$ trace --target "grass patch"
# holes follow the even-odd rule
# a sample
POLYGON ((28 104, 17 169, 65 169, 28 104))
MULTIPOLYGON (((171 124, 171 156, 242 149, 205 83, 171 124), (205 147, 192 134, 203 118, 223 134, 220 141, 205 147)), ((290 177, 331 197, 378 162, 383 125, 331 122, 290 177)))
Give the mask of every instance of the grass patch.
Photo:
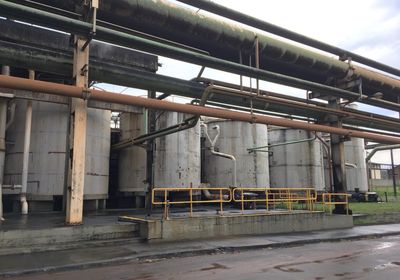
POLYGON ((356 214, 379 214, 388 213, 399 212, 400 214, 400 201, 391 201, 387 202, 376 203, 372 202, 360 202, 350 203, 350 209, 352 209, 353 213, 356 214))

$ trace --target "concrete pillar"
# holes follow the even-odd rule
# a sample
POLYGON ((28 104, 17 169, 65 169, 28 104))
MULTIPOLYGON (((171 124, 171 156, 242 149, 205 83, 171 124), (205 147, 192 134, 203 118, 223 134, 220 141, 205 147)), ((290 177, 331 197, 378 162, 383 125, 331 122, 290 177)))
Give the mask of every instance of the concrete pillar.
MULTIPOLYGON (((72 98, 71 105, 71 112, 70 147, 70 175, 69 186, 67 190, 66 220, 66 224, 73 225, 78 225, 83 223, 83 200, 84 190, 85 168, 86 140, 87 112, 87 101, 79 98, 72 98)), ((74 59, 73 76, 75 79, 75 85, 84 88, 88 88, 89 46, 82 51, 82 48, 86 41, 86 39, 75 36, 74 43, 74 59)))

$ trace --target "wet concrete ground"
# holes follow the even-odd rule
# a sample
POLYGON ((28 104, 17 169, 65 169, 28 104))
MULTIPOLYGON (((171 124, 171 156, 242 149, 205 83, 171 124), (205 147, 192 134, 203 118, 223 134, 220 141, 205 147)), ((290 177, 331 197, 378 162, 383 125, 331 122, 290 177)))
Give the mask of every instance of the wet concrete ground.
MULTIPOLYGON (((92 244, 92 241, 86 242, 80 242, 78 247, 68 249, 46 248, 50 251, 43 251, 37 252, 29 250, 22 254, 11 253, 9 248, 7 254, 0 255, 0 276, 20 275, 22 273, 34 273, 46 271, 55 271, 94 267, 119 264, 146 259, 150 260, 168 257, 184 260, 183 256, 203 255, 212 253, 217 254, 219 253, 253 251, 252 249, 271 248, 271 252, 279 253, 282 247, 297 246, 304 244, 319 244, 315 247, 322 246, 328 251, 333 250, 343 243, 337 242, 346 239, 357 240, 363 238, 369 238, 372 242, 376 242, 371 238, 379 236, 400 236, 400 224, 392 224, 390 225, 360 226, 349 229, 273 235, 245 236, 240 236, 189 241, 157 243, 141 243, 134 239, 125 239, 103 244, 103 242, 92 244), (318 242, 331 242, 322 245, 318 242)), ((307 245, 308 250, 312 250, 313 245, 307 245)), ((394 262, 400 261, 400 253, 399 260, 390 260, 394 262)), ((114 279, 109 277, 101 279, 114 279)), ((141 279, 139 278, 125 278, 129 279, 141 279)), ((0 254, 4 249, 0 248, 0 254)), ((254 250, 255 254, 260 251, 254 250)), ((96 278, 84 278, 88 279, 98 279, 96 278)), ((211 263, 220 263, 215 261, 211 263)))
POLYGON ((368 239, 356 241, 345 241, 334 243, 320 243, 288 248, 252 250, 238 253, 228 253, 169 259, 133 261, 127 264, 64 272, 29 275, 10 279, 62 280, 67 279, 118 279, 122 280, 157 279, 194 279, 228 279, 232 280, 253 279, 311 279, 315 280, 338 279, 400 279, 400 236, 394 236, 374 239, 368 239))

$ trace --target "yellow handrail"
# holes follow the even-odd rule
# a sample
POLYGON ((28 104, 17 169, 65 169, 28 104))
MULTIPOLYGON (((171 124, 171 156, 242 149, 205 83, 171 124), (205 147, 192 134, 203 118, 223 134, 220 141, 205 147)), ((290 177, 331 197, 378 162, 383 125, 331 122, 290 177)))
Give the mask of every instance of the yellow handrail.
POLYGON ((190 218, 193 214, 193 204, 205 204, 220 203, 220 214, 223 215, 223 204, 228 203, 232 201, 232 192, 230 188, 217 188, 212 188, 154 188, 152 191, 152 205, 164 205, 164 218, 169 219, 169 214, 168 207, 171 205, 176 205, 189 204, 190 212, 190 218), (193 200, 193 191, 201 191, 204 190, 214 193, 218 193, 213 195, 218 197, 217 199, 199 200, 193 200), (187 192, 188 194, 189 200, 169 201, 168 196, 170 192, 187 192), (157 197, 163 197, 163 201, 156 200, 157 197))
POLYGON ((323 193, 322 196, 322 202, 325 212, 325 206, 328 205, 330 213, 332 214, 332 205, 345 205, 346 209, 346 213, 347 215, 349 214, 348 199, 349 194, 345 193, 323 193), (332 201, 333 196, 334 197, 344 197, 344 201, 332 201))
POLYGON ((253 202, 251 203, 263 202, 265 203, 267 212, 269 209, 269 205, 271 202, 274 206, 277 203, 285 203, 289 211, 293 211, 293 203, 302 201, 306 203, 308 210, 313 211, 317 196, 315 189, 311 188, 253 188, 250 187, 246 188, 237 188, 233 189, 233 201, 236 202, 241 203, 242 214, 244 210, 244 203, 253 202), (263 193, 266 197, 258 198, 245 197, 245 192, 263 193))

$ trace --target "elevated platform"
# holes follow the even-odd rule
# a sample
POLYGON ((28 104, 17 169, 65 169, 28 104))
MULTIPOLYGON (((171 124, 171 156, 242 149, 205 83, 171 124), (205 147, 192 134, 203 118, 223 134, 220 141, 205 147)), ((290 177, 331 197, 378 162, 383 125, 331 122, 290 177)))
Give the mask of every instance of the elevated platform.
MULTIPOLYGON (((84 242, 93 242, 131 238, 137 237, 139 228, 138 224, 119 222, 117 217, 124 213, 118 212, 116 213, 98 213, 84 216, 84 225, 74 226, 68 226, 64 224, 64 215, 60 213, 51 213, 31 214, 27 216, 18 215, 14 214, 5 216, 6 220, 0 224, 0 255, 29 251, 37 251, 56 250, 60 248, 66 248, 75 247, 84 242)), ((133 212, 125 212, 128 214, 133 212)))
POLYGON ((140 237, 150 241, 166 241, 189 240, 208 238, 229 236, 252 235, 287 233, 349 228, 353 227, 353 217, 350 215, 332 215, 322 212, 298 211, 294 211, 290 213, 286 211, 271 211, 267 213, 263 210, 247 210, 242 215, 240 211, 225 211, 223 216, 210 213, 209 211, 195 213, 192 217, 188 217, 187 213, 177 213, 170 215, 170 219, 167 220, 160 217, 145 218, 140 216, 123 216, 119 217, 119 221, 129 221, 139 226, 140 237))

